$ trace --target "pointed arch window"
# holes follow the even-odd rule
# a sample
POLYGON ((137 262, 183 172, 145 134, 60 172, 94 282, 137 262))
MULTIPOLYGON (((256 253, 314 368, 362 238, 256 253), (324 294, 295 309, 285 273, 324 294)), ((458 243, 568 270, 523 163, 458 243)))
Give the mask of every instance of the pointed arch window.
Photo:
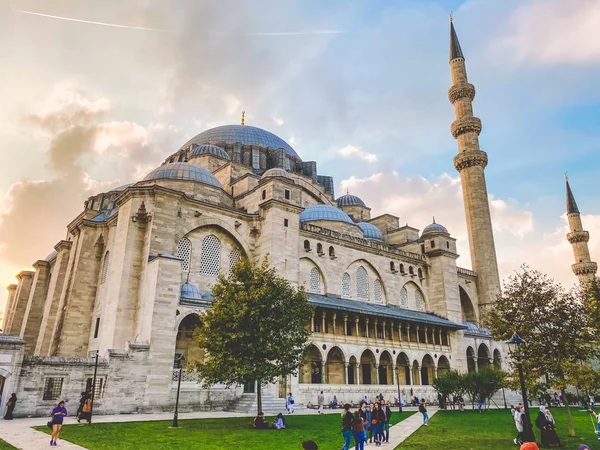
POLYGON ((418 289, 416 290, 415 291, 415 305, 417 310, 423 310, 424 308, 423 303, 423 298, 421 293, 418 289))
POLYGON ((406 287, 402 287, 400 295, 400 303, 402 307, 408 307, 408 293, 406 287))
POLYGON ((200 273, 205 275, 218 276, 220 269, 221 247, 220 240, 213 234, 207 236, 203 239, 201 253, 200 273))
POLYGON ((344 273, 342 280, 342 297, 346 297, 347 298, 351 297, 351 281, 350 277, 348 273, 344 273))
POLYGON ((108 271, 110 257, 110 253, 108 250, 105 254, 103 266, 102 268, 101 279, 100 283, 102 284, 106 282, 108 271))
POLYGON ((189 272, 190 268, 191 254, 192 246, 191 242, 188 238, 184 237, 179 242, 177 246, 176 252, 176 256, 182 259, 182 272, 189 272))
POLYGON ((357 270, 356 277, 356 286, 357 298, 363 300, 369 300, 369 288, 368 275, 366 270, 363 266, 359 266, 357 270))
POLYGON ((230 252, 229 259, 229 271, 228 273, 230 277, 232 275, 234 266, 236 265, 239 260, 240 256, 240 252, 239 249, 235 248, 230 252))
POLYGON ((375 302, 381 303, 383 302, 382 287, 381 283, 379 279, 375 279, 373 287, 374 298, 375 302))
POLYGON ((310 272, 309 285, 309 292, 314 293, 320 294, 321 292, 321 277, 318 269, 313 267, 310 272))

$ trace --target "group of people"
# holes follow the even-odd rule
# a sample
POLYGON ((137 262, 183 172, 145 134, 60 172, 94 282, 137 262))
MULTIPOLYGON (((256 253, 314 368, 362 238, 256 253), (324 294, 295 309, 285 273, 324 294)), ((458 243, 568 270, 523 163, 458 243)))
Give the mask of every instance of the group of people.
POLYGON ((76 415, 77 421, 79 424, 81 420, 85 420, 90 424, 91 416, 91 405, 92 407, 91 391, 86 392, 84 391, 81 393, 77 412, 76 415))
MULTIPOLYGON (((536 427, 540 430, 541 438, 541 443, 543 447, 554 445, 560 445, 561 443, 555 429, 556 422, 551 412, 547 407, 542 405, 539 410, 535 423, 536 427)), ((515 406, 511 406, 511 412, 517 431, 517 435, 513 440, 514 445, 521 445, 527 442, 535 442, 535 437, 528 417, 522 404, 520 403, 515 406)))
POLYGON ((353 413, 350 411, 351 405, 345 403, 342 415, 342 434, 344 441, 344 445, 343 450, 348 450, 350 447, 351 438, 354 437, 355 445, 355 450, 363 450, 368 438, 370 443, 375 442, 376 447, 389 442, 389 423, 392 415, 392 411, 381 396, 381 400, 368 404, 363 401, 360 408, 353 413))
POLYGON ((282 413, 279 413, 271 424, 265 421, 264 414, 261 410, 254 419, 253 424, 253 428, 258 429, 282 429, 287 428, 286 422, 284 417, 282 413))

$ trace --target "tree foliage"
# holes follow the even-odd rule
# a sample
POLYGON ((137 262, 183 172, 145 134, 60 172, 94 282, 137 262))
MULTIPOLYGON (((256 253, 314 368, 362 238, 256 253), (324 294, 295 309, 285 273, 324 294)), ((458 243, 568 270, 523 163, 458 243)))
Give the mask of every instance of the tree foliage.
POLYGON ((277 275, 276 270, 269 267, 266 258, 260 266, 242 258, 233 268, 231 276, 220 275, 218 282, 212 289, 213 303, 207 312, 197 333, 199 343, 206 351, 204 360, 195 362, 200 377, 205 384, 222 383, 227 385, 240 384, 250 381, 258 381, 258 405, 260 410, 260 386, 297 371, 310 334, 309 326, 312 315, 312 309, 303 288, 296 289, 285 279, 277 275))
MULTIPOLYGON (((545 275, 524 265, 505 283, 503 291, 493 308, 489 310, 486 319, 495 340, 507 341, 515 332, 526 341, 520 347, 520 354, 528 388, 543 389, 536 384, 542 376, 546 377, 548 385, 563 392, 563 398, 568 384, 577 383, 582 364, 598 356, 597 342, 600 337, 599 328, 599 304, 596 299, 597 285, 595 284, 584 290, 576 289, 567 292, 559 285, 545 275)), ((567 406, 567 415, 570 435, 574 435, 571 417, 567 406)), ((510 377, 514 386, 519 378, 513 373, 510 377)))
POLYGON ((492 366, 481 368, 478 372, 461 373, 455 370, 439 376, 434 380, 433 385, 436 390, 446 396, 455 395, 461 398, 465 393, 471 400, 473 407, 476 400, 481 399, 487 401, 492 398, 494 394, 504 386, 505 378, 506 374, 492 366))

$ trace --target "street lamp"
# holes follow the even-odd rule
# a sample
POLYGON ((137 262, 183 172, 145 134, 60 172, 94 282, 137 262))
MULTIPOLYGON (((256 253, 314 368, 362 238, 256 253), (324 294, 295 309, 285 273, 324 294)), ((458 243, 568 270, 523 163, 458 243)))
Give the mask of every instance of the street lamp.
POLYGON ((180 355, 179 359, 178 360, 179 371, 178 376, 178 382, 176 400, 175 410, 173 420, 172 427, 170 428, 177 428, 178 426, 178 407, 180 391, 182 371, 183 369, 183 362, 185 359, 184 355, 180 355))
POLYGON ((395 368, 397 384, 398 394, 398 402, 399 412, 402 412, 402 406, 400 394, 399 375, 399 366, 396 366, 395 368))
POLYGON ((535 437, 533 434, 529 411, 529 406, 522 366, 522 345, 526 342, 515 332, 512 337, 507 343, 511 356, 514 356, 519 375, 522 397, 525 413, 523 417, 523 437, 525 441, 535 442, 535 437))

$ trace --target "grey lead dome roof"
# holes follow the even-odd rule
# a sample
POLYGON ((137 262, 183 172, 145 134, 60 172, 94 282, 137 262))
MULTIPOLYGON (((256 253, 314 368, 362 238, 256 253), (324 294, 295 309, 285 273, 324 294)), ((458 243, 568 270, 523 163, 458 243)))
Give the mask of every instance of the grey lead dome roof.
POLYGON ((433 223, 425 227, 421 235, 423 236, 429 234, 440 233, 444 233, 449 234, 448 230, 442 225, 434 222, 433 223))
POLYGON ((144 177, 143 181, 165 179, 186 180, 199 182, 205 184, 219 188, 222 188, 221 184, 214 175, 205 169, 189 163, 177 162, 162 165, 152 171, 144 177))
POLYGON ((361 206, 366 207, 365 202, 364 204, 363 200, 356 196, 348 194, 345 194, 337 199, 337 202, 338 206, 352 206, 357 205, 361 206))
POLYGON ((360 222, 356 224, 363 230, 363 234, 365 239, 370 240, 384 241, 383 236, 380 230, 375 226, 369 223, 364 222, 360 222))
POLYGON ((281 168, 271 168, 264 172, 261 178, 275 177, 292 178, 289 174, 285 169, 281 168))
POLYGON ((187 148, 193 144, 201 145, 206 144, 215 144, 219 145, 226 144, 232 145, 236 143, 241 143, 248 146, 256 146, 276 149, 283 148, 288 156, 299 159, 299 156, 291 146, 282 139, 270 132, 256 127, 245 125, 224 125, 207 130, 195 136, 183 145, 182 148, 187 148))
POLYGON ((210 144, 204 144, 194 148, 190 155, 190 158, 195 156, 199 156, 205 154, 209 154, 225 159, 229 160, 231 159, 227 152, 220 147, 210 144))
POLYGON ((333 206, 327 205, 319 204, 309 206, 300 214, 299 219, 300 222, 316 221, 318 220, 333 221, 344 222, 354 224, 348 215, 341 210, 333 206))

